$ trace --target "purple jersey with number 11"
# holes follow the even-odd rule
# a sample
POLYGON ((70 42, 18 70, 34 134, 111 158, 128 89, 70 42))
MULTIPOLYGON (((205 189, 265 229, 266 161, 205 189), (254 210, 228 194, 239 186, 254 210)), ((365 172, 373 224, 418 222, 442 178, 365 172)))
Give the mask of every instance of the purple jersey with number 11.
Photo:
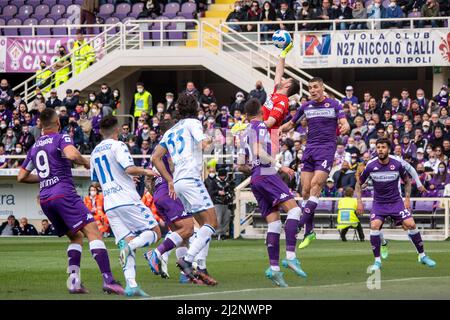
POLYGON ((36 169, 40 184, 40 204, 44 213, 50 220, 60 237, 70 231, 73 235, 87 224, 94 221, 92 216, 77 193, 73 181, 71 170, 71 161, 64 157, 63 151, 67 146, 73 145, 71 137, 66 134, 53 133, 41 136, 30 149, 24 162, 21 167, 30 172, 36 169))

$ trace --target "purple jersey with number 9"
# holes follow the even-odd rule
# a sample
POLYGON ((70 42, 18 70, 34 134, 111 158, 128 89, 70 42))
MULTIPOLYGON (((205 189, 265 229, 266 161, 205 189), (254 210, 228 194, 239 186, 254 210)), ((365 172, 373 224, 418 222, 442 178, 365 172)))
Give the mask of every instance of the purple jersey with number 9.
POLYGON ((74 145, 71 138, 68 134, 51 133, 53 134, 44 135, 39 138, 28 152, 22 168, 30 172, 36 169, 40 184, 40 199, 45 200, 59 196, 76 194, 76 190, 73 181, 71 170, 71 161, 64 157, 63 150, 69 145, 74 145))

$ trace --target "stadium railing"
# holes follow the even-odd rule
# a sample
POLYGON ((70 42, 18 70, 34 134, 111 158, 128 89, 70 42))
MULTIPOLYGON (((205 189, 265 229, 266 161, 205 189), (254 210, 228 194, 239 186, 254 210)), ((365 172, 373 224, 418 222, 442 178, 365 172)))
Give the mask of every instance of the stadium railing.
POLYGON ((431 18, 419 17, 407 17, 409 18, 383 19, 357 19, 335 20, 311 20, 279 21, 226 22, 222 22, 221 26, 227 26, 234 29, 238 27, 242 29, 239 33, 243 35, 247 39, 247 43, 251 44, 266 45, 272 44, 272 35, 274 31, 279 29, 280 23, 289 27, 287 31, 291 32, 312 34, 316 33, 331 32, 356 32, 354 33, 368 32, 376 30, 386 30, 395 29, 400 31, 403 30, 428 31, 429 32, 435 29, 443 29, 448 30, 450 23, 450 17, 435 17, 431 18), (423 28, 418 28, 414 26, 420 21, 429 21, 434 20, 441 22, 442 27, 436 28, 427 27, 427 25, 423 28), (341 30, 338 26, 342 23, 349 25, 355 23, 363 23, 367 25, 367 29, 353 29, 341 30), (406 26, 402 28, 393 27, 385 28, 380 27, 382 22, 392 22, 396 23, 401 22, 406 26), (251 25, 257 29, 254 31, 246 31, 246 25, 251 25), (270 30, 264 31, 262 26, 270 26, 270 30), (321 30, 315 30, 318 26, 321 30))

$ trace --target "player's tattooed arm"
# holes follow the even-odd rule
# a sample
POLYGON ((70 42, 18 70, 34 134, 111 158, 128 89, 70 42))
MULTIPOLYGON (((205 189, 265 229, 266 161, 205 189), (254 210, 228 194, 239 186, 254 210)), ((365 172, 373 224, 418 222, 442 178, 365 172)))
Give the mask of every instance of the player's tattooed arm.
POLYGON ((169 192, 169 196, 174 199, 176 198, 176 194, 174 188, 173 179, 171 175, 166 169, 166 168, 162 159, 164 155, 169 151, 160 145, 157 145, 154 151, 153 150, 152 158, 153 164, 154 166, 160 174, 168 183, 169 192))
POLYGON ((83 165, 86 169, 90 169, 90 162, 87 158, 83 157, 79 151, 72 145, 67 145, 63 150, 63 152, 66 158, 72 161, 77 164, 83 165))
POLYGON ((17 181, 21 183, 27 183, 31 184, 35 183, 39 183, 39 178, 37 175, 33 174, 31 174, 31 172, 26 170, 22 168, 21 167, 19 173, 17 177, 17 181))
POLYGON ((411 192, 412 187, 411 180, 407 175, 404 179, 405 185, 404 189, 405 191, 405 197, 404 204, 406 209, 410 210, 411 208, 410 200, 411 192))

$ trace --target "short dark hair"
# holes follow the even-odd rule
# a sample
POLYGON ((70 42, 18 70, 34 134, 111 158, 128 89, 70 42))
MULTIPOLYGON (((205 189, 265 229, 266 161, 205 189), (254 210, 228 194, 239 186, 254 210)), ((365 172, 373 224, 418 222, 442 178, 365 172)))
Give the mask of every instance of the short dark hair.
POLYGON ((323 79, 319 77, 315 77, 311 78, 308 82, 309 83, 318 82, 323 84, 323 79))
POLYGON ((197 116, 198 103, 196 99, 193 95, 181 94, 177 100, 178 109, 180 118, 182 119, 189 118, 196 118, 197 116))
POLYGON ((344 192, 344 196, 347 197, 353 197, 354 191, 355 190, 351 187, 346 187, 348 188, 345 188, 344 192))
POLYGON ((379 138, 378 140, 377 138, 376 145, 381 144, 385 144, 387 145, 389 150, 391 149, 391 141, 387 138, 379 138))
POLYGON ((48 219, 42 219, 41 223, 42 222, 49 222, 48 219))
POLYGON ((260 111, 261 107, 261 103, 255 98, 251 98, 253 99, 248 100, 245 105, 244 107, 245 113, 248 115, 246 116, 252 117, 257 116, 260 111))
POLYGON ((105 116, 100 122, 100 128, 101 132, 106 134, 106 135, 110 134, 113 129, 118 126, 118 121, 116 117, 111 115, 107 115, 109 116, 105 116))
POLYGON ((160 126, 160 132, 162 136, 167 130, 168 130, 175 125, 176 122, 173 120, 162 120, 160 123, 159 128, 160 126))
POLYGON ((298 94, 300 90, 300 84, 298 80, 291 78, 291 84, 287 92, 287 96, 289 97, 295 94, 298 94))
POLYGON ((48 127, 52 125, 55 118, 57 118, 57 114, 55 110, 51 108, 46 108, 41 112, 39 117, 42 127, 48 127))

